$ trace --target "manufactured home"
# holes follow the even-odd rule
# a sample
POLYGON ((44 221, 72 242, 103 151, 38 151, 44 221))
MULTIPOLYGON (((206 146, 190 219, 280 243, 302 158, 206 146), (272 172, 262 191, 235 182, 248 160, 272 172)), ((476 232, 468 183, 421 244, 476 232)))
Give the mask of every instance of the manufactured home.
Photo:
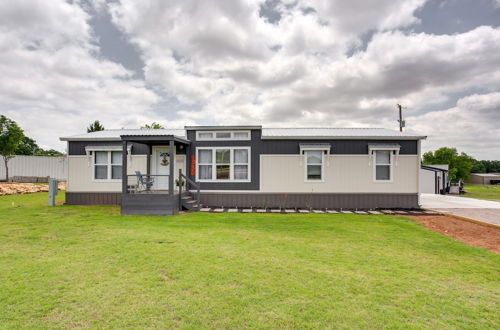
POLYGON ((194 210, 204 207, 259 208, 305 208, 340 209, 419 208, 420 141, 426 137, 387 129, 367 128, 267 128, 259 126, 188 126, 183 129, 131 129, 107 130, 60 138, 68 143, 68 170, 66 204, 120 204, 122 214, 174 214, 183 208, 194 210))

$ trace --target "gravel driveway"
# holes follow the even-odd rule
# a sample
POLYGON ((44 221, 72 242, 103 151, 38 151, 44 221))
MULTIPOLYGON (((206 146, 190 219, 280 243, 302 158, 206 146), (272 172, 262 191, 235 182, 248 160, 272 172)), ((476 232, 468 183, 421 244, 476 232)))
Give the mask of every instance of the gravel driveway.
POLYGON ((470 198, 447 195, 425 194, 421 194, 420 203, 421 201, 422 208, 434 210, 440 212, 459 216, 500 226, 500 202, 482 200, 470 198))

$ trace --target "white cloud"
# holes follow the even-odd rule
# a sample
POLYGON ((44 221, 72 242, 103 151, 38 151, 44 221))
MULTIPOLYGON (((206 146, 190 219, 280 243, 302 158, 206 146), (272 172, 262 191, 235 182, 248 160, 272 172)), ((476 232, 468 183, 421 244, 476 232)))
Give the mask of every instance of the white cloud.
POLYGON ((485 94, 474 94, 460 99, 454 107, 444 110, 431 112, 418 116, 408 118, 407 122, 411 124, 413 131, 428 135, 428 139, 423 143, 424 150, 434 150, 443 146, 456 147, 472 156, 482 159, 491 159, 493 155, 497 155, 500 148, 500 128, 498 124, 500 120, 500 92, 496 92, 485 94))
POLYGON ((450 95, 465 93, 469 90, 497 91, 500 82, 500 29, 483 26, 462 34, 448 35, 415 34, 397 29, 419 23, 414 13, 423 6, 425 0, 391 1, 295 1, 279 4, 274 8, 282 17, 273 23, 257 14, 263 1, 231 2, 231 6, 225 6, 217 1, 172 1, 167 4, 161 1, 123 1, 110 5, 114 21, 142 50, 147 82, 160 87, 184 103, 199 105, 193 110, 185 110, 178 113, 181 118, 203 122, 208 120, 225 124, 251 122, 272 125, 395 126, 395 104, 401 102, 408 106, 410 115, 415 115, 427 109, 449 101, 450 95), (348 57, 346 52, 360 42, 359 36, 370 31, 374 33, 365 50, 348 57))
MULTIPOLYGON (((137 48, 144 63, 144 80, 134 79, 132 74, 119 64, 102 58, 82 2, 71 3, 60 1, 30 1, 4 2, 0 4, 0 93, 1 111, 15 118, 46 145, 53 145, 55 137, 80 131, 90 120, 101 119, 108 127, 138 126, 155 119, 171 127, 195 123, 251 123, 279 126, 374 126, 397 127, 395 103, 402 103, 407 106, 409 128, 431 136, 427 145, 446 142, 447 135, 466 149, 472 145, 469 137, 459 138, 466 126, 472 131, 486 131, 498 111, 481 103, 496 99, 500 84, 500 28, 483 26, 461 34, 439 35, 412 32, 411 28, 420 22, 414 13, 425 4, 426 0, 290 0, 275 2, 273 19, 261 16, 263 6, 272 6, 263 0, 238 1, 156 0, 107 2, 103 0, 89 0, 95 11, 109 11, 114 23, 137 48), (451 120, 454 115, 461 119, 457 124, 446 126, 446 137, 431 134, 433 130, 445 131, 435 123, 439 119, 451 120), (449 107, 457 97, 462 98, 455 106, 449 107), (477 120, 474 113, 480 113, 485 120, 477 120), (45 120, 40 125, 38 118, 43 113, 45 120), (59 132, 47 134, 54 126, 59 132)), ((488 129, 485 138, 491 158, 500 156, 492 135, 496 130, 488 129)))
POLYGON ((144 82, 131 79, 132 74, 119 64, 99 58, 92 31, 88 24, 89 16, 80 6, 63 1, 41 1, 30 1, 0 2, 0 112, 16 120, 23 128, 26 134, 35 138, 40 145, 63 149, 63 144, 57 140, 59 136, 75 134, 83 131, 89 122, 99 118, 107 127, 129 124, 137 125, 148 121, 147 111, 151 105, 158 101, 158 95, 146 88, 144 82))

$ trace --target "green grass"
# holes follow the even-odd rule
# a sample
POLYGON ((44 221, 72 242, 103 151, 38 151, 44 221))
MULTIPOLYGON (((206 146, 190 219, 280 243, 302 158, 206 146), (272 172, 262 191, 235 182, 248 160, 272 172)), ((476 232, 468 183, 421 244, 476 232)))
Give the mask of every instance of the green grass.
POLYGON ((304 215, 191 213, 170 217, 148 216, 120 216, 116 207, 59 206, 46 208, 47 193, 0 197, 0 328, 59 328, 63 327, 136 328, 152 327, 213 328, 497 328, 500 323, 500 256, 483 249, 467 246, 450 238, 427 230, 406 217, 318 214, 304 215))
POLYGON ((466 193, 460 196, 467 197, 487 200, 500 201, 500 185, 489 185, 469 184, 465 184, 464 188, 466 193))

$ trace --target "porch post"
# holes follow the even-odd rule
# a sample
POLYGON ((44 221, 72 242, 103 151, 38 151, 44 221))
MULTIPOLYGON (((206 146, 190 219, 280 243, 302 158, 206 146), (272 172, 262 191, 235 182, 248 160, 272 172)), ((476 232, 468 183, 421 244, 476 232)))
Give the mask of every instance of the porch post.
POLYGON ((148 142, 147 147, 147 168, 146 173, 148 177, 149 177, 151 169, 151 149, 152 149, 150 144, 148 142))
POLYGON ((174 177, 175 157, 175 150, 174 141, 172 138, 169 142, 170 167, 169 168, 169 195, 173 195, 174 193, 174 177))
POLYGON ((126 194, 127 192, 128 179, 127 174, 127 142, 126 140, 121 142, 123 147, 122 152, 122 194, 126 194))

